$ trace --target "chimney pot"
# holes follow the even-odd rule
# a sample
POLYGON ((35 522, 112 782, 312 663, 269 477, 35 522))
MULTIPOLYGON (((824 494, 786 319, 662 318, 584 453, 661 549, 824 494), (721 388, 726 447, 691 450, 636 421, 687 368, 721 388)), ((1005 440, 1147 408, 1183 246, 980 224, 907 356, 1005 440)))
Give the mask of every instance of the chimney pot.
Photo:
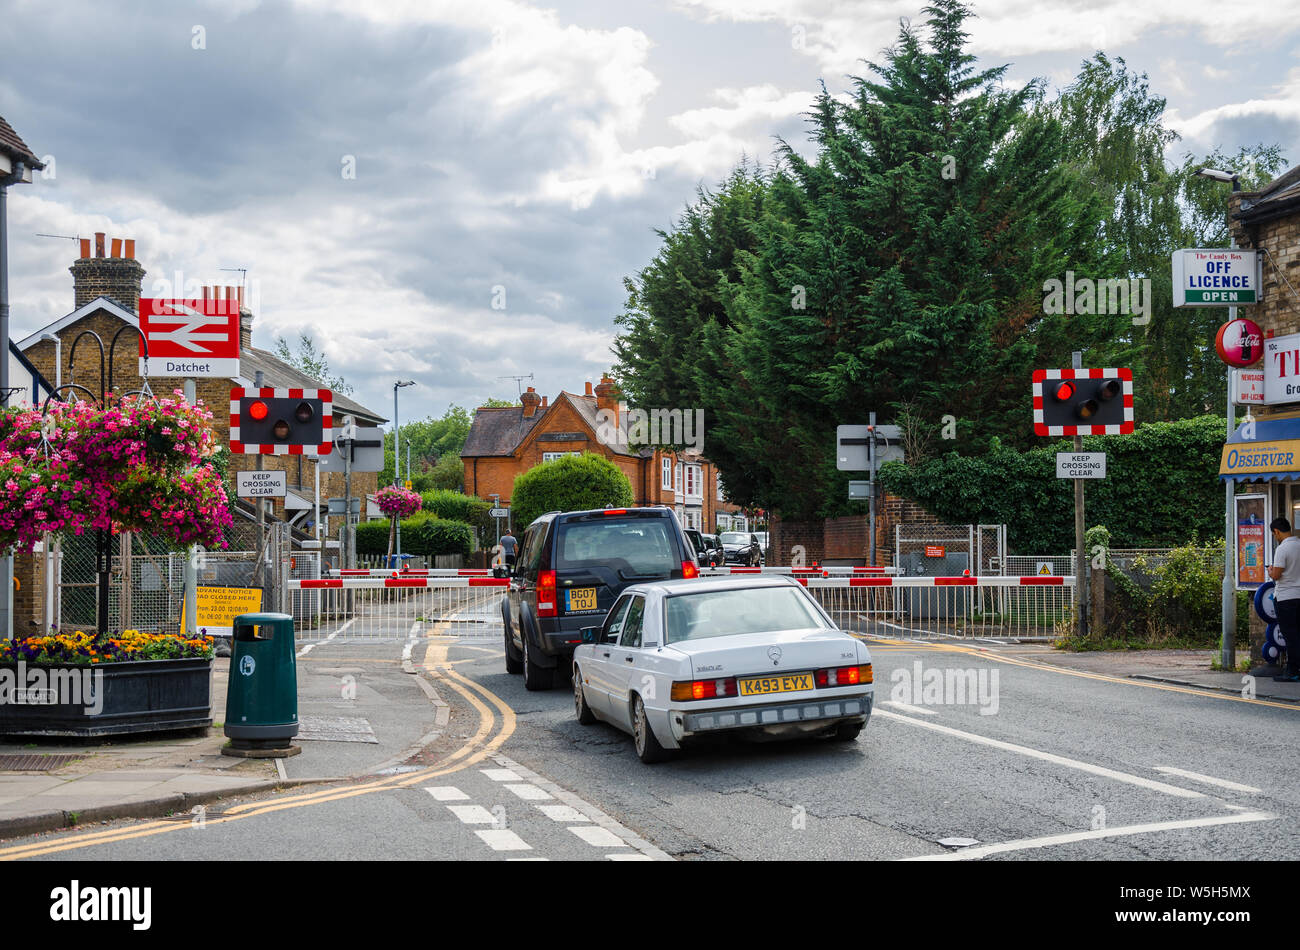
POLYGON ((585 396, 593 396, 593 386, 591 381, 586 381, 585 386, 585 396))
POLYGON ((115 239, 117 238, 111 240, 111 244, 110 257, 117 259, 121 257, 121 239, 115 239))
POLYGON ((95 256, 98 258, 105 258, 105 232, 95 232, 95 256))
POLYGON ((125 251, 124 256, 128 259, 135 259, 135 243, 134 239, 127 239, 125 242, 125 251))
POLYGON ((535 415, 536 411, 542 400, 536 393, 533 387, 529 387, 527 391, 521 395, 521 401, 523 408, 523 416, 531 418, 535 415))
POLYGON ((542 396, 541 407, 546 408, 548 404, 548 397, 544 395, 542 396))
POLYGON ((90 259, 91 251, 90 249, 91 243, 89 238, 79 238, 80 248, 80 253, 81 259, 90 259))

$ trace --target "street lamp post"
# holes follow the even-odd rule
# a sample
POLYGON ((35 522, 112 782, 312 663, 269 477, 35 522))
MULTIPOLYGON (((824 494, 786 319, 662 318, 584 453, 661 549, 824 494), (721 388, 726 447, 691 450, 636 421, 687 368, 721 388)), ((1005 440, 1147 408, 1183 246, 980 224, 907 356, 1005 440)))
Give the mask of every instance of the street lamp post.
MULTIPOLYGON (((1225 539, 1224 574, 1222 586, 1221 663, 1223 669, 1230 671, 1235 668, 1236 587, 1234 504, 1235 484, 1231 477, 1225 480, 1225 539)), ((1234 408, 1232 394, 1232 367, 1226 368, 1226 441, 1230 441, 1234 430, 1234 408)), ((1215 169, 1200 169, 1197 174, 1220 182, 1231 183, 1232 192, 1240 191, 1239 178, 1236 174, 1215 169)), ((1229 321, 1237 320, 1237 307, 1229 306, 1229 321)), ((1236 243, 1229 224, 1230 238, 1230 249, 1237 249, 1236 243)))
MULTIPOLYGON (((400 427, 398 413, 398 389, 415 385, 415 381, 409 380, 407 381, 395 381, 394 386, 394 435, 395 439, 394 454, 394 476, 393 483, 394 487, 401 487, 400 472, 401 468, 400 459, 400 427)), ((396 520, 396 553, 400 563, 401 549, 401 537, 400 516, 396 520)))
MULTIPOLYGON (((0 142, 0 347, 4 348, 0 356, 0 407, 7 406, 10 393, 9 365, 10 361, 10 314, 8 280, 7 192, 9 185, 32 182, 32 169, 44 169, 44 165, 14 133, 0 142)), ((14 588, 13 553, 7 553, 0 561, 0 584, 4 588, 0 595, 0 638, 12 639, 14 635, 13 600, 14 588)), ((12 129, 0 118, 0 124, 12 134, 12 129)))

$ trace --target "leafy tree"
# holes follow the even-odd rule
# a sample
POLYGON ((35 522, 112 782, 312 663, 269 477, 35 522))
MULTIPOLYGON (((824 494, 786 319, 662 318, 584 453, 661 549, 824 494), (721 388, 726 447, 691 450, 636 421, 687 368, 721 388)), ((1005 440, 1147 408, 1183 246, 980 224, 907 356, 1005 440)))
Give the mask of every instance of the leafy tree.
MULTIPOLYGON (((457 488, 463 481, 463 466, 460 462, 459 454, 467 438, 471 423, 470 412, 457 405, 451 405, 442 417, 401 423, 401 473, 405 476, 409 448, 413 486, 421 492, 436 488, 457 488)), ((385 467, 380 473, 380 484, 391 484, 393 477, 394 432, 385 432, 385 467)))
POLYGON ((346 383, 343 378, 331 375, 326 358, 323 353, 317 353, 313 339, 309 334, 302 332, 300 338, 297 355, 292 354, 286 339, 277 336, 276 345, 276 354, 278 358, 318 381, 326 388, 344 395, 351 395, 354 391, 352 386, 346 383))
POLYGON ((512 520, 520 529, 526 526, 540 515, 553 510, 567 511, 599 508, 607 506, 628 507, 635 504, 631 483, 623 472, 612 462, 602 456, 586 453, 579 456, 566 456, 543 463, 520 474, 515 479, 511 496, 512 520))

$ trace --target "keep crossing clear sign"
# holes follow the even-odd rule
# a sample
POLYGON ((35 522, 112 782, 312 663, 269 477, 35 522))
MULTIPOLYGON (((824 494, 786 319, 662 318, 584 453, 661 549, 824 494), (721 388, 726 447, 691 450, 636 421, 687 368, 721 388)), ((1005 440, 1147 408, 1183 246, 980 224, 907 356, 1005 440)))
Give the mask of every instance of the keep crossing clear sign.
POLYGON ((1101 479, 1106 477, 1106 453, 1056 453, 1056 478, 1068 478, 1101 479))

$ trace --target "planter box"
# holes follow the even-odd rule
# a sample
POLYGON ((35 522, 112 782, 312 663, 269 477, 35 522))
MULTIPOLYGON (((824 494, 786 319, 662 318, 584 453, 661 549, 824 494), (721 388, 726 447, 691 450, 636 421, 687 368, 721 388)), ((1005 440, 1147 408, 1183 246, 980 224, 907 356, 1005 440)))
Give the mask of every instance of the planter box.
POLYGON ((19 668, 11 664, 0 667, 0 735, 25 735, 91 737, 211 727, 211 659, 190 658, 113 663, 92 667, 64 665, 26 664, 27 683, 18 682, 15 687, 23 692, 14 696, 9 685, 18 679, 19 668), (43 671, 44 691, 29 689, 32 671, 43 671), (84 672, 89 670, 94 679, 88 682, 84 672))

